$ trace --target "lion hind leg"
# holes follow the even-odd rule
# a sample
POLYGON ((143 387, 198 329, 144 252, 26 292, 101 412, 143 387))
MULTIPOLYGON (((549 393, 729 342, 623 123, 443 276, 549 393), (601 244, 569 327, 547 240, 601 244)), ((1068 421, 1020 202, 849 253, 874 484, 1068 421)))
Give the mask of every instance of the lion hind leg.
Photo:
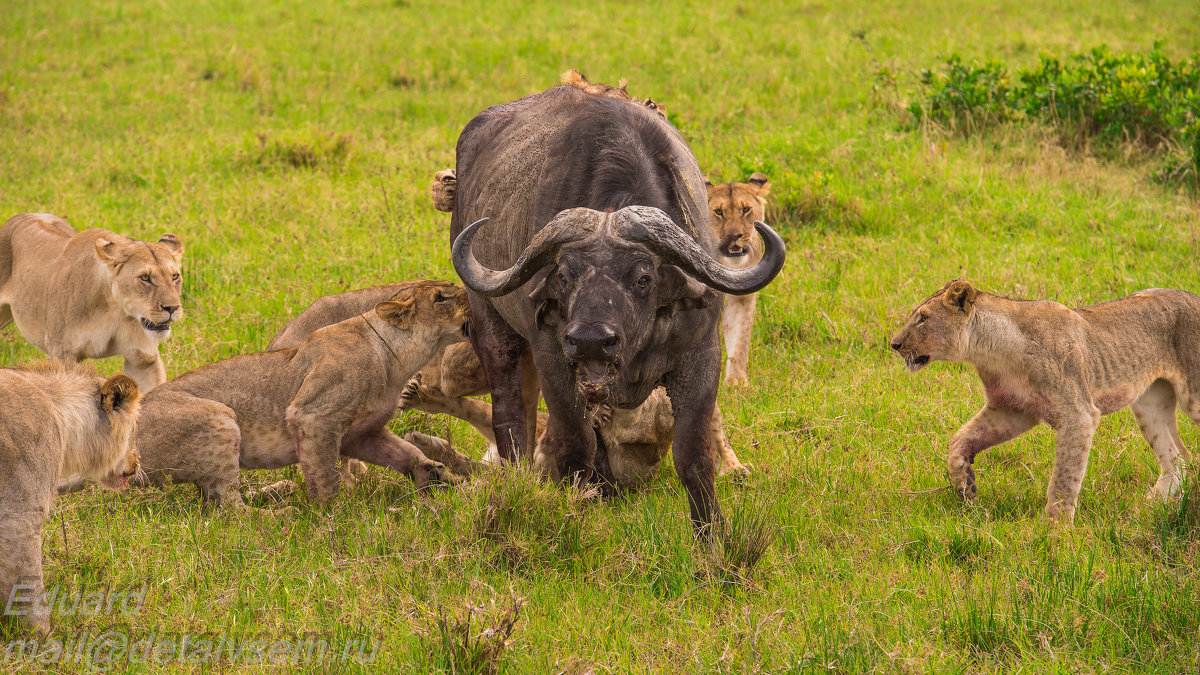
POLYGON ((138 481, 156 485, 164 483, 166 477, 177 483, 191 483, 197 486, 204 503, 239 510, 245 507, 239 492, 240 482, 241 431, 233 410, 221 403, 182 392, 160 391, 143 406, 140 413, 137 441, 144 476, 138 481))
POLYGON ((1178 432, 1176 412, 1177 398, 1174 388, 1165 380, 1160 379, 1151 384, 1130 406, 1142 434, 1150 446, 1160 465, 1160 475, 1151 492, 1151 496, 1168 498, 1177 494, 1183 479, 1182 475, 1186 452, 1178 432))

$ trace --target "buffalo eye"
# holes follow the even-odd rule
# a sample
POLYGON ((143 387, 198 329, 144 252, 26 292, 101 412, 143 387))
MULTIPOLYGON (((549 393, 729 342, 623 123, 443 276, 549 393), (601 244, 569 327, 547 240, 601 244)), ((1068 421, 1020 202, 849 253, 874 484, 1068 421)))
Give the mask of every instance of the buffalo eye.
POLYGON ((722 209, 717 208, 719 209, 714 209, 714 214, 718 217, 723 217, 723 213, 722 209))
POLYGON ((638 278, 636 283, 639 288, 643 289, 647 288, 650 284, 652 280, 651 275, 645 274, 638 278))
POLYGON ((751 208, 747 206, 742 208, 741 212, 743 216, 747 216, 750 214, 751 208))
POLYGON ((147 283, 151 283, 151 275, 148 273, 143 273, 138 277, 142 282, 147 283))

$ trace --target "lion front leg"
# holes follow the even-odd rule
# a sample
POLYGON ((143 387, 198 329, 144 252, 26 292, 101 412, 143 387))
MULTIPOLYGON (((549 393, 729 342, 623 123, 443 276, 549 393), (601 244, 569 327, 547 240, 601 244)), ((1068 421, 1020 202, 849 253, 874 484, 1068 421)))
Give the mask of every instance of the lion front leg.
POLYGON ((985 405, 974 417, 961 427, 951 440, 948 458, 948 469, 951 485, 957 495, 965 499, 974 499, 977 495, 977 487, 973 465, 974 458, 985 449, 1008 441, 1020 435, 1040 422, 1037 417, 1018 411, 985 405))
POLYGON ((145 393, 167 381, 165 367, 157 350, 153 352, 135 352, 124 355, 124 361, 123 372, 133 378, 137 384, 140 392, 145 393))
POLYGON ((1100 411, 1093 406, 1090 411, 1082 412, 1055 426, 1057 436, 1052 474, 1047 490, 1046 514, 1049 519, 1067 524, 1073 522, 1077 500, 1086 471, 1093 436, 1099 424, 1100 411))
POLYGON ((745 386, 748 381, 748 364, 754 314, 757 293, 744 296, 727 296, 722 321, 722 325, 727 355, 725 374, 725 385, 733 387, 745 386))
POLYGON ((44 595, 43 574, 41 554, 41 532, 44 515, 41 511, 4 515, 0 522, 0 617, 15 619, 21 626, 46 635, 51 629, 48 608, 39 606, 39 600, 44 595))

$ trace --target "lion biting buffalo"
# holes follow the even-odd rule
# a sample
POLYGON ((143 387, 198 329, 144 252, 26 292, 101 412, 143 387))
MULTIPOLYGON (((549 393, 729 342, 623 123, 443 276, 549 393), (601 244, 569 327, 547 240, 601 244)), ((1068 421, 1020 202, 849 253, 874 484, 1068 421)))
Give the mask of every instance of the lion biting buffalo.
POLYGON ((661 384, 670 398, 675 423, 674 464, 688 495, 692 524, 701 531, 720 517, 714 489, 715 463, 709 437, 721 365, 717 325, 721 310, 718 293, 745 294, 760 290, 778 274, 784 262, 784 244, 775 232, 761 221, 757 226, 765 247, 761 261, 743 269, 725 268, 715 257, 717 243, 708 222, 703 175, 683 138, 660 114, 632 101, 590 94, 576 86, 561 86, 480 112, 464 129, 457 144, 455 205, 451 226, 453 264, 469 290, 473 320, 472 341, 493 390, 493 427, 501 457, 510 461, 530 450, 537 393, 522 385, 522 374, 534 369, 550 415, 539 451, 548 455, 555 479, 611 480, 605 449, 590 423, 591 412, 602 405, 625 409, 637 407, 661 384))

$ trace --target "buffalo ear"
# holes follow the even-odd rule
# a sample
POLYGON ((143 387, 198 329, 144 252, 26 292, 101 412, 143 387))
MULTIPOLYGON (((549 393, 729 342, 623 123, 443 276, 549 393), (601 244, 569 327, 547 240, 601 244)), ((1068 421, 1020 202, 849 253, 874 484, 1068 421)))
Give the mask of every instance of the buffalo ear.
POLYGON ((948 283, 945 288, 945 292, 943 296, 943 303, 948 307, 952 309, 956 309, 965 313, 969 313, 975 302, 977 294, 977 290, 968 282, 962 279, 957 279, 948 283))
POLYGON ((561 318, 561 306, 558 296, 559 291, 556 271, 558 265, 549 265, 534 275, 529 296, 535 307, 535 322, 539 329, 549 326, 556 326, 561 318))
POLYGON ((687 275, 674 265, 664 265, 659 268, 659 277, 657 285, 657 299, 660 313, 665 311, 670 314, 680 311, 710 307, 717 297, 717 292, 704 285, 687 275))
POLYGON ((374 309, 379 317, 401 329, 408 329, 412 327, 416 310, 416 301, 414 293, 409 293, 402 296, 378 303, 374 309))
POLYGON ((770 193, 770 182, 767 176, 762 173, 756 172, 748 179, 747 184, 754 188, 756 196, 760 198, 765 198, 770 193))
POLYGON ((102 384, 100 390, 101 406, 107 413, 126 412, 136 408, 140 395, 136 382, 127 375, 120 373, 109 378, 102 384))
POLYGON ((184 249, 181 239, 175 234, 166 233, 161 236, 157 243, 165 248, 173 257, 177 264, 181 259, 184 249))
POLYGON ((102 262, 108 264, 117 264, 125 262, 130 256, 131 252, 127 246, 122 246, 105 238, 98 238, 95 243, 95 249, 97 258, 102 262))

